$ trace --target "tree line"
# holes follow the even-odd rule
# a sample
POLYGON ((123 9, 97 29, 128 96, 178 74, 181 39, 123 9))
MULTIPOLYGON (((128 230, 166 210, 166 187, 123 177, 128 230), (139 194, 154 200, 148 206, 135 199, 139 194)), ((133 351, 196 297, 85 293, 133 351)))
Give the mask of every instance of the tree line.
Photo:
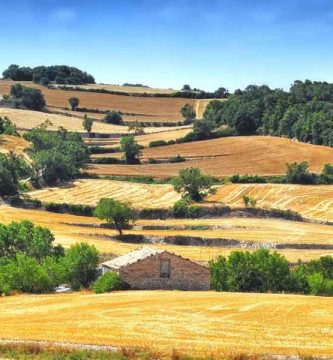
POLYGON ((95 83, 95 80, 93 76, 75 67, 64 65, 38 66, 33 68, 29 67, 21 67, 15 64, 11 64, 3 73, 3 78, 12 80, 17 81, 32 81, 40 84, 45 86, 52 82, 59 84, 65 84, 76 85, 90 83, 95 83))
POLYGON ((218 291, 274 293, 292 293, 333 296, 333 257, 329 256, 322 257, 318 260, 313 260, 308 263, 302 263, 300 260, 296 265, 291 267, 284 256, 276 252, 271 252, 266 249, 260 249, 254 252, 232 251, 228 258, 221 256, 210 262, 212 288, 218 291))
POLYGON ((246 135, 259 134, 294 138, 300 141, 318 145, 333 146, 333 85, 326 82, 315 82, 307 81, 295 81, 288 92, 280 89, 270 89, 267 85, 260 86, 250 85, 243 90, 236 90, 225 102, 215 101, 210 102, 204 114, 204 119, 215 127, 227 126, 238 135, 246 135))

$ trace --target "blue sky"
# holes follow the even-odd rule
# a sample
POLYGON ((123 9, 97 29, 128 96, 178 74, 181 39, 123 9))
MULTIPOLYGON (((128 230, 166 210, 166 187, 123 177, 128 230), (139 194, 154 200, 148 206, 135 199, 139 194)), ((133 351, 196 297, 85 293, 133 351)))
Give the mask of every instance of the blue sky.
POLYGON ((187 83, 194 87, 213 90, 223 85, 231 90, 254 83, 286 88, 296 79, 305 79, 333 81, 333 0, 136 0, 18 0, 14 1, 0 0, 0 71, 12 63, 30 66, 53 64, 71 64, 92 73, 98 82, 112 83, 137 82, 153 86, 178 88, 187 83))

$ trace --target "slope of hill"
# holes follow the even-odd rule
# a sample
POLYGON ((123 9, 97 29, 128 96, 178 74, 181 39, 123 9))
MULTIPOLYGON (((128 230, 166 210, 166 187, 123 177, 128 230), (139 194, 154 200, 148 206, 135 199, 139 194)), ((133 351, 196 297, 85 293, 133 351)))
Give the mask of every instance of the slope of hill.
POLYGON ((24 150, 30 145, 27 141, 20 137, 11 136, 5 135, 0 135, 0 152, 5 153, 12 151, 16 154, 19 155, 25 155, 24 150))
POLYGON ((97 165, 89 167, 89 172, 101 175, 127 175, 131 176, 146 175, 162 178, 176 175, 180 169, 193 166, 198 167, 206 173, 220 178, 237 174, 280 175, 285 173, 286 163, 297 162, 305 160, 309 162, 311 171, 319 172, 326 163, 333 162, 333 148, 302 143, 283 138, 264 136, 243 136, 241 137, 233 137, 179 144, 147 149, 143 150, 142 159, 166 160, 178 155, 187 158, 186 162, 171 164, 127 165, 97 165))
POLYGON ((171 357, 172 348, 195 356, 210 357, 213 353, 220 357, 222 353, 234 353, 240 348, 242 354, 268 354, 298 356, 322 355, 332 356, 333 330, 333 302, 330 298, 290 295, 250 294, 204 292, 152 291, 135 291, 96 295, 85 293, 30 296, 14 296, 1 299, 0 316, 2 320, 0 335, 1 339, 37 340, 117 346, 142 347, 165 352, 167 358, 171 357))
MULTIPOLYGON (((122 113, 130 114, 133 121, 137 120, 151 122, 177 122, 182 120, 180 112, 183 105, 187 103, 194 104, 195 100, 190 99, 174 98, 142 97, 136 97, 77 91, 52 90, 30 82, 19 82, 25 85, 40 89, 44 95, 48 106, 59 108, 69 108, 68 99, 74 96, 80 98, 80 108, 96 109, 104 111, 109 110, 121 111, 122 113)), ((0 94, 8 94, 11 86, 16 82, 10 81, 0 81, 0 94)))

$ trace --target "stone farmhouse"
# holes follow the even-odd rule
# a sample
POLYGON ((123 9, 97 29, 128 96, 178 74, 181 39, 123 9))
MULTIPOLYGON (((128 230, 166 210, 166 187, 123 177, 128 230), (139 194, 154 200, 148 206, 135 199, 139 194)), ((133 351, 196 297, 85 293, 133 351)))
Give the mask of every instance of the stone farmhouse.
POLYGON ((209 268, 165 250, 146 247, 142 248, 132 251, 124 255, 103 263, 102 264, 102 272, 113 271, 118 273, 121 279, 127 283, 132 289, 167 289, 190 290, 210 290, 210 272, 209 268))

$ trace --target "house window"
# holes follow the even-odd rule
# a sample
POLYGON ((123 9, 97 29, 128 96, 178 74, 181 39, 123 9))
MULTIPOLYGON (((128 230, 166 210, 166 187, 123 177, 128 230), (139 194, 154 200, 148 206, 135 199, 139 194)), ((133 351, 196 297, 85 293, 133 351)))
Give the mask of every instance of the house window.
POLYGON ((170 278, 171 269, 170 264, 170 260, 166 259, 162 259, 160 262, 160 278, 170 278))

